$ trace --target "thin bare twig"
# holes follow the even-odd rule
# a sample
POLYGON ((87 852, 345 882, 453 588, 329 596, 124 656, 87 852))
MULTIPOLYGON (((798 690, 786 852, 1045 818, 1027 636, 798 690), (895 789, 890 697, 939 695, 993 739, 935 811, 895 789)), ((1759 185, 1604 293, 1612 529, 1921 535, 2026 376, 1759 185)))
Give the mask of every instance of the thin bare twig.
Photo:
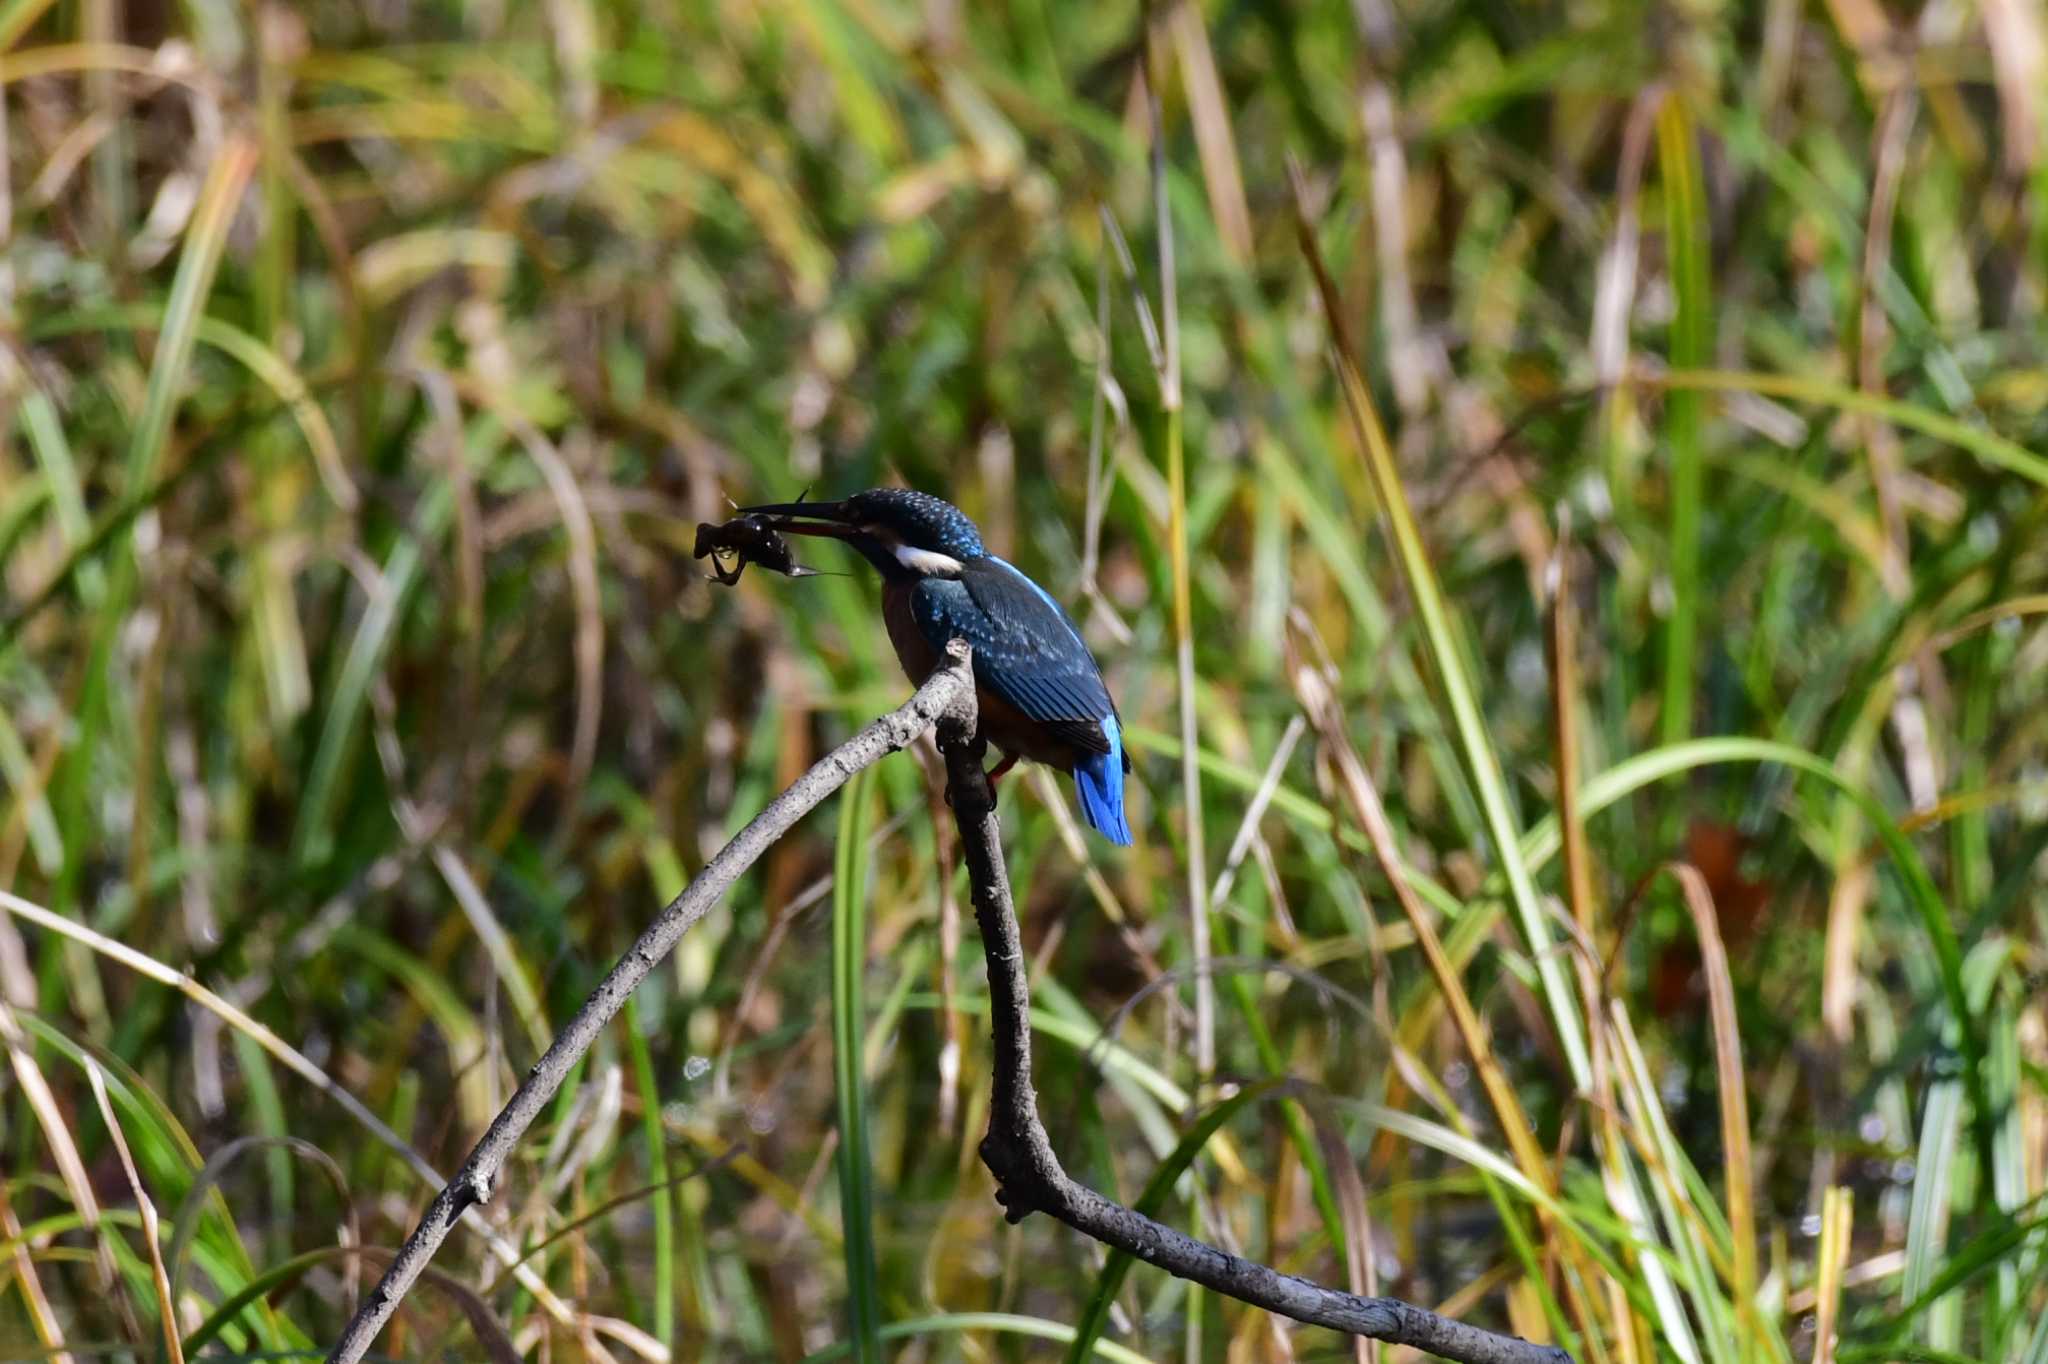
POLYGON ((943 666, 899 709, 878 719, 816 763, 734 837, 648 927, 567 1024, 422 1217, 372 1293, 361 1304, 328 1357, 328 1364, 357 1364, 426 1267, 454 1223, 473 1205, 488 1201, 503 1166, 534 1119, 548 1105, 568 1075, 639 984, 752 864, 802 817, 861 770, 916 741, 961 695, 972 696, 965 646, 956 646, 943 666))

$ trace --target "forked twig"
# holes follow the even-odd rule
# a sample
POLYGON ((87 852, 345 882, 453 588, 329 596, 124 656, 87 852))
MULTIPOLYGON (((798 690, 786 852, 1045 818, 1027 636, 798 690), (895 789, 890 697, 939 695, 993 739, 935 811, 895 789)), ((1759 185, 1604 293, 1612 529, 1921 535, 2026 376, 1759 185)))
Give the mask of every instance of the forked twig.
POLYGON ((1567 1352, 1476 1328, 1399 1300, 1336 1291, 1208 1245, 1113 1201, 1068 1177, 1055 1155, 1037 1110, 1031 1075, 1029 996, 1021 937, 1001 849, 999 824, 986 776, 967 646, 956 639, 946 661, 903 707, 873 723, 815 765, 734 838, 661 914, 579 1010, 433 1203, 328 1357, 329 1364, 356 1364, 426 1267, 456 1217, 486 1197, 521 1136, 634 988, 754 861, 798 820, 857 772, 933 729, 947 765, 951 801, 987 962, 994 1048, 990 1126, 979 1151, 998 1183, 998 1198, 1013 1223, 1038 1210, 1106 1245, 1241 1301, 1307 1323, 1420 1349, 1463 1364, 1572 1364, 1567 1352))

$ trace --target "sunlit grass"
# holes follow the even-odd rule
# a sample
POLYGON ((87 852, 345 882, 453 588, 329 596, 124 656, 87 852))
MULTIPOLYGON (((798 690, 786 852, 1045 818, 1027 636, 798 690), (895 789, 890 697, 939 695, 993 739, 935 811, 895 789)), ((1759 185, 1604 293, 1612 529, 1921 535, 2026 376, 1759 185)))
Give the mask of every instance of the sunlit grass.
MULTIPOLYGON (((829 544, 807 552, 831 576, 712 587, 686 555, 694 525, 744 501, 904 481, 949 495, 1076 613, 1104 662, 1136 756, 1128 853, 1076 828, 1063 781, 1009 780, 1001 807, 1033 971, 1041 1106, 1074 1175, 1289 1272, 1438 1305, 1611 1364, 2048 1360, 2048 612, 2048 95, 2039 14, 1992 0, 1937 37, 1887 33, 1880 8, 1168 6, 1019 5, 130 7, 9 0, 0 6, 9 221, 0 249, 0 909, 0 1358, 316 1353, 476 1133, 644 918, 823 746, 904 695, 863 564, 829 544)), ((380 1345, 396 1358, 1308 1359, 1350 1353, 1031 1220, 1008 1227, 974 1151, 987 1119, 986 1000, 926 762, 898 756, 795 833, 647 984, 544 1119, 492 1203, 380 1345)))

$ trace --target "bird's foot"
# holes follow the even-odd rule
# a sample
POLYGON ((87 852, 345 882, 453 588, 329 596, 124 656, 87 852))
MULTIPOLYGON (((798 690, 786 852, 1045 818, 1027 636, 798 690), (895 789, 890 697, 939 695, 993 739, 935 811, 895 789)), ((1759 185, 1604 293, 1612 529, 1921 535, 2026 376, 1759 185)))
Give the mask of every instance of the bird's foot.
MULTIPOLYGON (((1016 755, 1006 755, 995 767, 983 773, 988 808, 993 808, 996 798, 996 783, 1017 761, 1016 755)), ((988 747, 986 739, 977 734, 970 752, 971 760, 978 770, 985 759, 988 747)), ((944 799, 949 808, 957 808, 957 793, 953 783, 949 781, 944 790, 944 799)))

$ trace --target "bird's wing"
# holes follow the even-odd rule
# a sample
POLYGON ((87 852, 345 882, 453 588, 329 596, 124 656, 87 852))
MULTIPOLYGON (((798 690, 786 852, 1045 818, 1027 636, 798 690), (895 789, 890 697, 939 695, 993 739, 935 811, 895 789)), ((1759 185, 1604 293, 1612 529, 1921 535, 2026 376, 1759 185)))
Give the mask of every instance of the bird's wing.
POLYGON ((1112 745, 1100 722, 1116 711, 1093 657, 1072 621, 1053 599, 1017 569, 1002 560, 988 557, 969 561, 958 579, 927 578, 914 587, 911 602, 914 619, 934 648, 942 651, 952 637, 964 638, 973 648, 973 665, 978 681, 1031 719, 1093 753, 1110 754, 1112 745))

